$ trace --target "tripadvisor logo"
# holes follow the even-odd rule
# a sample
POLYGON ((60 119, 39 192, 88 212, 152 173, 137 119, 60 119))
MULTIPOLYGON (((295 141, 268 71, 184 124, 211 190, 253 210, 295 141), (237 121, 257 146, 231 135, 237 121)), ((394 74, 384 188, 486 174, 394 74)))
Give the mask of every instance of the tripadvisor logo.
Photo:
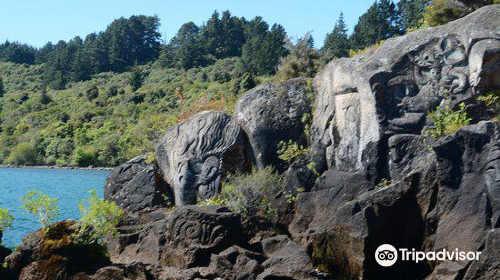
MULTIPOLYGON (((425 252, 417 251, 414 249, 410 250, 401 248, 399 250, 399 255, 402 261, 412 261, 416 263, 421 262, 419 261, 429 260, 433 261, 437 260, 442 261, 446 260, 451 261, 460 261, 469 260, 467 261, 479 260, 481 252, 464 252, 457 249, 453 251, 449 251, 445 249, 435 252, 425 252)), ((389 267, 395 264, 398 259, 398 250, 390 244, 385 244, 378 247, 375 253, 375 258, 378 264, 385 267, 389 267)))
POLYGON ((386 244, 379 246, 377 250, 376 249, 375 257, 378 264, 382 266, 387 267, 391 266, 396 262, 398 258, 398 254, 396 249, 391 245, 387 244, 386 244))

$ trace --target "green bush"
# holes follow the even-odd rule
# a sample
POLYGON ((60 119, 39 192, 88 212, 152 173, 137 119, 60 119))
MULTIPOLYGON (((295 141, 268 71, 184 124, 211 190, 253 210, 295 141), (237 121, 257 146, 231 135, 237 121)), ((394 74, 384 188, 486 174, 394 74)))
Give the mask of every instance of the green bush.
POLYGON ((40 157, 37 150, 35 146, 32 142, 23 142, 14 147, 6 161, 8 164, 19 165, 36 165, 40 163, 40 157))
POLYGON ((88 146, 86 147, 77 147, 74 151, 72 157, 73 162, 71 163, 75 166, 82 167, 94 166, 98 166, 99 164, 98 156, 97 151, 94 147, 90 147, 88 146))
POLYGON ((81 215, 80 221, 81 225, 78 235, 78 238, 80 242, 88 243, 101 242, 104 237, 109 236, 115 236, 119 233, 116 228, 120 222, 124 217, 124 211, 117 206, 114 202, 107 201, 99 198, 93 190, 90 193, 90 197, 87 203, 80 203, 79 208, 81 215))
POLYGON ((432 119, 433 125, 423 133, 425 137, 431 137, 432 139, 436 139, 443 136, 450 135, 456 132, 459 128, 464 126, 470 124, 471 120, 468 116, 465 110, 465 104, 461 103, 458 111, 453 111, 447 104, 444 108, 440 107, 437 107, 436 111, 430 113, 430 118, 432 119))
POLYGON ((290 164, 292 163, 299 158, 310 153, 310 149, 309 148, 305 148, 297 143, 292 141, 293 140, 290 140, 286 142, 285 141, 281 141, 278 145, 278 158, 285 162, 285 163, 290 164))
POLYGON ((8 209, 0 208, 0 232, 2 232, 12 227, 12 224, 14 220, 14 218, 10 213, 8 209))
POLYGON ((463 16, 462 11, 455 6, 451 4, 449 0, 434 0, 430 6, 426 7, 424 15, 424 22, 430 26, 434 26, 441 25, 459 18, 463 16))
POLYGON ((22 204, 21 208, 33 215, 36 216, 43 229, 47 230, 52 223, 54 223, 59 213, 57 203, 58 203, 58 199, 50 197, 37 191, 29 191, 25 196, 21 197, 22 204))
POLYGON ((220 196, 224 205, 226 205, 233 211, 239 213, 245 217, 261 214, 267 215, 270 220, 275 220, 277 217, 277 210, 273 204, 274 199, 278 196, 283 189, 281 176, 273 171, 272 167, 268 167, 262 170, 254 170, 249 174, 239 174, 229 178, 228 182, 223 184, 220 196))
POLYGON ((494 112, 495 116, 494 118, 498 119, 500 116, 500 90, 496 90, 490 92, 486 94, 481 95, 477 97, 477 100, 485 104, 485 106, 492 110, 494 112))
POLYGON ((500 0, 471 0, 465 1, 437 0, 433 0, 431 4, 425 8, 424 17, 424 22, 430 26, 435 26, 447 23, 454 20, 458 19, 484 6, 494 4, 500 4, 500 0))

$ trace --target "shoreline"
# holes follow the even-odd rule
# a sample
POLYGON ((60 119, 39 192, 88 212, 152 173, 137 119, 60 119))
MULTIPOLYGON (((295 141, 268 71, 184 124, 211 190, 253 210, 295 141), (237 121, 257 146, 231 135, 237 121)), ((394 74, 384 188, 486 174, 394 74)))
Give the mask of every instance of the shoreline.
POLYGON ((53 169, 74 170, 86 170, 107 171, 111 171, 116 167, 95 167, 91 166, 87 167, 81 167, 61 166, 26 166, 8 165, 0 164, 0 168, 8 168, 23 169, 21 168, 28 169, 28 168, 35 169, 53 169))

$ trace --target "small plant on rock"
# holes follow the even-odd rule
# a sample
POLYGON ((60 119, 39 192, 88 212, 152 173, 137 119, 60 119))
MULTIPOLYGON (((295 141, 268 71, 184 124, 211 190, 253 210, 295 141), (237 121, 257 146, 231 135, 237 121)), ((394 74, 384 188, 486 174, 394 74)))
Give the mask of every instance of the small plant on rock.
POLYGON ((31 191, 21 198, 21 200, 23 203, 21 207, 23 209, 29 213, 37 217, 38 220, 42 226, 45 231, 48 231, 50 225, 55 222, 55 220, 59 214, 58 209, 58 199, 50 197, 37 191, 31 191))
POLYGON ((80 203, 79 208, 81 215, 80 221, 81 225, 80 229, 78 233, 78 238, 80 242, 89 243, 101 242, 104 237, 109 236, 115 236, 119 233, 116 228, 124 216, 124 211, 117 206, 114 202, 107 201, 99 198, 93 190, 90 193, 90 198, 86 206, 85 203, 80 203))
POLYGON ((453 111, 447 104, 444 108, 438 107, 435 112, 431 112, 430 117, 433 121, 433 125, 423 133, 426 138, 431 137, 432 139, 436 139, 443 136, 450 135, 456 132, 459 128, 464 126, 470 124, 472 119, 468 117, 467 113, 465 110, 465 104, 461 103, 458 111, 453 111))
POLYGON ((383 178, 379 183, 377 186, 379 188, 385 188, 390 186, 391 185, 391 181, 385 178, 383 178))
POLYGON ((286 142, 285 141, 281 141, 278 145, 278 158, 285 162, 285 163, 290 164, 294 162, 297 159, 301 157, 310 153, 310 149, 306 148, 291 140, 290 140, 286 142))
POLYGON ((14 218, 10 213, 8 209, 0 208, 0 232, 2 232, 12 227, 12 224, 14 220, 14 218))
POLYGON ((494 119, 499 119, 500 117, 500 90, 495 90, 477 97, 477 100, 483 103, 487 107, 493 111, 495 115, 494 119))
POLYGON ((239 174, 231 177, 223 186, 220 196, 225 205, 229 207, 233 211, 239 213, 245 217, 261 214, 266 214, 271 221, 277 219, 277 211, 273 204, 274 200, 282 190, 282 179, 280 175, 274 172, 270 166, 262 170, 253 170, 251 174, 239 174))

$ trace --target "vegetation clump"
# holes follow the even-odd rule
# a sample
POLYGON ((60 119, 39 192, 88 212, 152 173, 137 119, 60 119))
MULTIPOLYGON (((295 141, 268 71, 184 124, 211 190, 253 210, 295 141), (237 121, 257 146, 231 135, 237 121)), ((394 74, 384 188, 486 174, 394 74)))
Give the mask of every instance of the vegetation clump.
POLYGON ((460 128, 466 125, 469 125, 472 119, 468 117, 465 104, 461 103, 457 111, 452 110, 449 105, 449 104, 444 107, 437 107, 435 111, 430 113, 430 117, 433 123, 433 125, 424 132, 424 136, 427 138, 437 139, 443 136, 450 135, 456 132, 460 128))
POLYGON ((288 140, 290 141, 281 141, 278 145, 278 151, 277 151, 279 160, 280 159, 287 164, 292 164, 293 162, 301 157, 306 155, 310 153, 312 151, 308 148, 305 148, 304 146, 292 141, 293 140, 288 140))
POLYGON ((99 198, 93 190, 90 193, 90 198, 87 204, 83 203, 80 203, 79 208, 81 215, 79 231, 77 235, 79 241, 87 244, 96 242, 98 243, 102 241, 105 237, 109 236, 113 237, 118 235, 117 226, 124 217, 124 211, 118 207, 115 203, 99 198))
POLYGON ((0 208, 0 232, 7 230, 12 227, 12 224, 14 220, 14 217, 11 215, 9 210, 8 209, 0 208))
POLYGON ((38 221, 42 226, 45 231, 48 231, 51 224, 55 222, 55 220, 59 214, 58 205, 58 199, 54 198, 51 198, 47 195, 41 193, 37 191, 29 191, 26 195, 21 198, 22 203, 22 209, 33 215, 37 217, 38 221))
POLYGON ((500 119, 500 90, 495 90, 479 96, 478 95, 477 100, 481 102, 489 109, 493 112, 494 116, 493 118, 497 120, 500 119))
POLYGON ((278 212, 273 202, 280 194, 282 190, 282 178, 278 173, 274 172, 272 167, 267 167, 261 170, 254 170, 249 174, 237 174, 230 177, 222 186, 221 192, 218 196, 208 200, 199 202, 201 206, 218 205, 226 206, 233 211, 240 214, 244 217, 250 217, 258 215, 265 215, 269 220, 274 221, 277 219, 278 212))

